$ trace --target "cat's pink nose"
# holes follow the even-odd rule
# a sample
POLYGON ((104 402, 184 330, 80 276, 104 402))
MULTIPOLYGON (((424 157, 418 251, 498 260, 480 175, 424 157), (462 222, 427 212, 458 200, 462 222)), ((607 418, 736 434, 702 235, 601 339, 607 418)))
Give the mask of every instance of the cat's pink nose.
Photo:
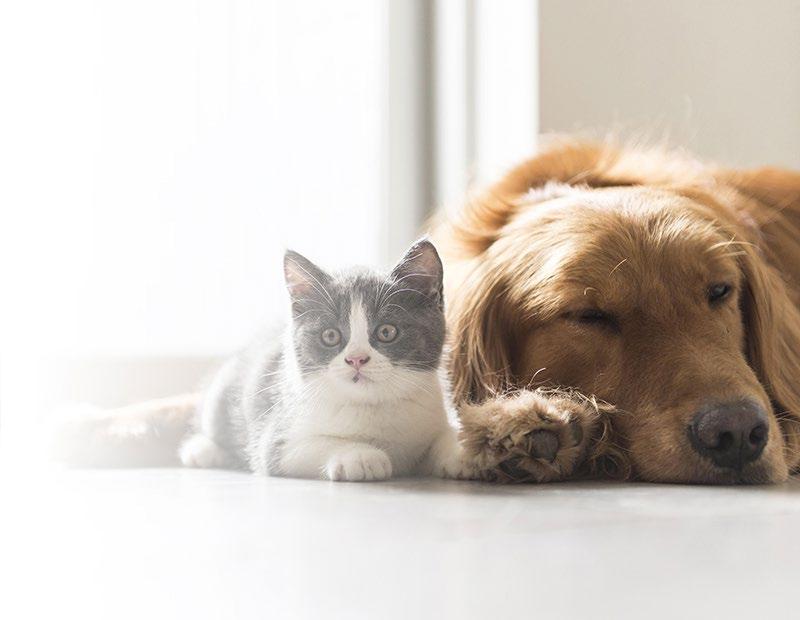
POLYGON ((370 360, 370 356, 360 355, 354 355, 345 357, 345 362, 352 367, 357 371, 363 366, 370 360))

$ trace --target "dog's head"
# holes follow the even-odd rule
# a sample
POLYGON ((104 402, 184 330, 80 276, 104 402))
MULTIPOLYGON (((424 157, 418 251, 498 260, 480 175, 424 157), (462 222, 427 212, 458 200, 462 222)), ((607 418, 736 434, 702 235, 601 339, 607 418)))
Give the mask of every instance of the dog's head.
POLYGON ((792 222, 764 204, 764 194, 753 190, 764 180, 699 169, 682 161, 581 146, 549 152, 516 170, 491 192, 471 203, 449 231, 453 277, 449 282, 454 389, 458 398, 479 400, 512 387, 553 385, 576 388, 614 405, 612 440, 627 454, 637 476, 649 480, 704 482, 764 482, 782 480, 797 460, 798 438, 796 416, 800 414, 800 314, 781 270, 784 261, 800 253, 800 241, 778 231, 792 232, 792 222), (786 249, 765 247, 770 243, 797 244, 786 249))

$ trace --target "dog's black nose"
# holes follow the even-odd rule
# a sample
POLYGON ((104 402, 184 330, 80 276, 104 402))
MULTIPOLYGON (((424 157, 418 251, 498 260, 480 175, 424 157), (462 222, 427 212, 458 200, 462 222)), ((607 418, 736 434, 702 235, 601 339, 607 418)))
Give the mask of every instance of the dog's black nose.
POLYGON ((768 422, 766 413, 761 406, 750 400, 744 400, 735 402, 714 404, 699 411, 695 416, 690 428, 691 443, 696 451, 712 460, 717 466, 735 469, 742 469, 743 465, 758 458, 768 440, 768 422))

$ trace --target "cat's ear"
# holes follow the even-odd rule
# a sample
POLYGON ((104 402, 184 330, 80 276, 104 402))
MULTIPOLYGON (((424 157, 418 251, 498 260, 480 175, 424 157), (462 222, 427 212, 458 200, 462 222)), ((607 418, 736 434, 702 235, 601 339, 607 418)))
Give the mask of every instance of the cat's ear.
POLYGON ((306 299, 329 298, 327 287, 330 277, 327 273, 312 262, 300 254, 291 250, 287 250, 284 256, 284 273, 286 285, 293 302, 297 302, 306 299))
POLYGON ((441 260, 435 246, 426 238, 422 238, 413 244, 393 270, 390 277, 395 283, 399 284, 404 288, 409 288, 418 291, 435 300, 439 306, 443 307, 443 268, 441 260))

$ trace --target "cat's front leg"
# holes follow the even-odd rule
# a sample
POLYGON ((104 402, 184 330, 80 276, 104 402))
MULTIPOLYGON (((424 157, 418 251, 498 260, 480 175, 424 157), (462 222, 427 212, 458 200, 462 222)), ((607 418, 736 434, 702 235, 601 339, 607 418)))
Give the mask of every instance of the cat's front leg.
POLYGON ((390 479, 392 472, 392 464, 386 452, 369 444, 330 437, 311 437, 294 443, 287 447, 281 460, 280 470, 283 475, 294 477, 319 478, 337 481, 374 481, 390 479))
POLYGON ((324 473, 328 479, 338 481, 362 481, 385 480, 390 478, 392 474, 392 465, 388 456, 383 450, 364 444, 353 444, 352 446, 339 450, 332 454, 325 466, 324 473))
POLYGON ((431 446, 426 461, 426 472, 438 477, 457 479, 474 479, 478 477, 478 471, 475 459, 465 451, 458 439, 456 430, 449 426, 435 440, 431 446))
POLYGON ((464 405, 458 410, 462 425, 461 435, 466 451, 475 458, 483 478, 507 482, 542 482, 560 480, 570 477, 586 459, 590 444, 600 425, 600 406, 593 400, 571 392, 551 390, 523 390, 509 395, 488 400, 476 405, 464 405))

